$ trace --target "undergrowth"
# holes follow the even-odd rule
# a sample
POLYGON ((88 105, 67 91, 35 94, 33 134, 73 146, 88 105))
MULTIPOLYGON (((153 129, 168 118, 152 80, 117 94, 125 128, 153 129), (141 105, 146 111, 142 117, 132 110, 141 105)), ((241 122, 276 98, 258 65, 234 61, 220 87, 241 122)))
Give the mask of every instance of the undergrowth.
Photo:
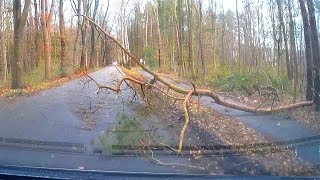
MULTIPOLYGON (((27 86, 33 86, 41 84, 41 83, 46 82, 45 75, 45 69, 43 66, 39 66, 30 72, 25 75, 25 82, 27 86)), ((51 78, 52 79, 60 78, 62 74, 59 64, 53 64, 53 66, 50 79, 51 78)), ((66 68, 66 75, 71 74, 74 72, 74 68, 70 66, 66 68)))
POLYGON ((209 74, 204 78, 202 83, 206 83, 208 86, 219 89, 226 92, 243 93, 249 93, 255 91, 256 88, 260 88, 270 86, 276 89, 278 93, 285 94, 294 95, 293 86, 284 73, 280 73, 279 77, 274 69, 262 70, 263 69, 251 70, 242 69, 242 70, 230 68, 231 67, 220 66, 219 70, 215 69, 211 70, 209 74))

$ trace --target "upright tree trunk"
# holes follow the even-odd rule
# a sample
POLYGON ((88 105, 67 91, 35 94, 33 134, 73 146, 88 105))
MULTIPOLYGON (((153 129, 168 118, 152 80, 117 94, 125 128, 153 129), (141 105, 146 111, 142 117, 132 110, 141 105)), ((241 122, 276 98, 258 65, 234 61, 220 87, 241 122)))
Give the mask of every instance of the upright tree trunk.
MULTIPOLYGON (((75 41, 73 51, 73 64, 74 66, 78 66, 78 62, 76 54, 77 54, 77 48, 80 35, 81 29, 81 16, 78 16, 77 23, 77 29, 75 41)), ((75 10, 78 15, 82 13, 81 4, 81 0, 78 0, 77 3, 77 5, 75 5, 75 10)))
POLYGON ((48 5, 47 0, 41 0, 41 23, 43 36, 44 48, 44 52, 45 70, 45 79, 50 79, 51 73, 51 55, 50 42, 48 24, 50 19, 50 15, 48 11, 48 5))
MULTIPOLYGON (((1 49, 0 54, 0 65, 3 65, 0 67, 0 71, 2 68, 3 72, 3 77, 6 82, 7 76, 7 66, 5 54, 6 54, 5 39, 5 30, 2 31, 0 28, 0 45, 1 49), (1 63, 2 61, 2 64, 1 63)), ((4 27, 3 14, 4 5, 3 0, 0 0, 0 27, 4 27)))
POLYGON ((238 5, 238 0, 236 0, 236 12, 237 22, 237 26, 238 34, 237 32, 238 38, 238 62, 240 68, 241 66, 241 37, 240 22, 239 14, 238 5))
POLYGON ((177 8, 178 16, 178 36, 179 56, 179 63, 178 63, 181 73, 181 75, 184 75, 185 73, 184 53, 183 50, 183 6, 183 0, 178 0, 177 8))
POLYGON ((308 101, 312 101, 313 99, 313 66, 311 50, 311 39, 310 34, 311 36, 310 26, 308 17, 308 13, 306 9, 304 0, 299 0, 300 8, 303 21, 304 30, 305 48, 305 54, 307 70, 307 79, 306 96, 306 100, 308 101))
POLYGON ((66 72, 66 48, 65 31, 64 13, 64 0, 59 0, 60 4, 59 11, 59 20, 60 38, 60 44, 61 48, 60 55, 60 65, 61 77, 64 77, 66 72))
POLYGON ((87 49, 86 44, 87 46, 86 38, 87 30, 87 26, 85 21, 83 21, 83 26, 81 30, 81 52, 80 63, 80 67, 81 69, 85 69, 87 68, 86 63, 87 65, 87 49))
POLYGON ((21 12, 21 1, 19 0, 14 0, 13 3, 13 11, 14 31, 14 41, 13 58, 11 62, 11 77, 12 75, 11 88, 14 89, 23 88, 24 84, 23 77, 23 68, 22 47, 23 39, 22 41, 24 31, 30 6, 31 0, 25 0, 24 9, 23 7, 23 12, 21 12))
POLYGON ((289 20, 289 25, 290 43, 290 53, 291 61, 293 61, 293 65, 291 69, 292 71, 294 81, 294 85, 295 99, 296 100, 297 93, 298 79, 298 72, 297 55, 296 48, 295 31, 295 27, 293 19, 292 10, 291 0, 288 0, 288 4, 289 20))
POLYGON ((278 12, 280 24, 280 26, 282 33, 284 41, 285 48, 286 62, 287 71, 287 75, 290 81, 292 80, 292 74, 290 58, 289 54, 288 41, 286 30, 284 22, 283 15, 282 11, 283 11, 282 7, 281 2, 280 0, 277 0, 278 12))
POLYGON ((199 42, 199 51, 202 70, 202 73, 203 77, 205 76, 206 72, 205 64, 204 60, 203 49, 203 44, 202 40, 203 36, 202 31, 203 16, 202 11, 202 4, 201 0, 199 0, 199 25, 198 29, 199 35, 198 34, 199 42))
POLYGON ((148 46, 148 30, 149 18, 149 14, 147 8, 146 10, 146 14, 145 29, 145 37, 144 41, 145 40, 144 44, 144 48, 145 50, 148 46))
MULTIPOLYGON (((95 30, 93 26, 91 29, 91 51, 90 58, 89 67, 92 68, 96 65, 97 65, 97 59, 96 46, 96 42, 95 38, 96 40, 95 30)), ((96 21, 96 18, 99 4, 99 0, 95 0, 95 4, 93 12, 93 20, 96 21)))
POLYGON ((34 12, 35 14, 34 19, 35 31, 36 35, 35 40, 35 55, 36 67, 40 66, 39 65, 40 59, 41 61, 40 45, 41 35, 39 25, 39 20, 38 3, 39 5, 38 0, 34 0, 34 12))
POLYGON ((193 54, 193 33, 192 16, 192 4, 191 0, 187 0, 188 17, 188 34, 189 42, 188 40, 189 46, 189 68, 191 68, 192 77, 194 78, 195 76, 195 66, 193 54))
POLYGON ((160 24, 160 20, 161 6, 161 2, 162 1, 158 0, 158 6, 156 14, 157 16, 157 26, 158 42, 158 65, 160 69, 161 67, 161 35, 160 24))
POLYGON ((212 59, 214 67, 215 70, 217 67, 216 50, 217 47, 216 42, 216 36, 217 32, 216 31, 217 29, 215 23, 216 23, 216 19, 215 15, 216 11, 216 3, 215 6, 215 12, 214 9, 214 4, 213 0, 210 1, 211 5, 211 11, 210 9, 211 18, 211 35, 212 51, 212 59))
POLYGON ((316 20, 315 15, 315 11, 314 4, 313 0, 308 0, 307 2, 308 10, 309 14, 310 28, 312 43, 312 54, 314 66, 314 102, 316 105, 317 110, 320 111, 320 62, 319 43, 318 34, 316 20))
POLYGON ((274 52, 273 61, 273 65, 277 66, 277 75, 279 78, 280 74, 280 66, 281 50, 281 46, 282 38, 280 37, 281 35, 281 33, 279 33, 279 37, 278 38, 276 27, 275 16, 274 9, 275 7, 273 3, 273 0, 270 0, 269 5, 270 5, 269 10, 271 14, 272 33, 273 38, 273 42, 274 46, 273 49, 275 53, 274 52))

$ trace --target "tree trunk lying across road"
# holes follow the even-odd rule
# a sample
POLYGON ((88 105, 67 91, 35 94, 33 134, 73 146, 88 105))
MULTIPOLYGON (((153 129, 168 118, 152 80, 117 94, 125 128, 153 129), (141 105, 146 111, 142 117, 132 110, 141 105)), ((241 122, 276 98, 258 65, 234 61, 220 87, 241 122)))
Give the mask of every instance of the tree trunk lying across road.
MULTIPOLYGON (((209 90, 205 89, 194 89, 196 90, 191 90, 193 91, 192 95, 197 96, 206 96, 212 98, 216 103, 226 107, 236 109, 242 111, 254 113, 269 113, 278 112, 295 109, 296 108, 307 106, 312 106, 313 102, 306 101, 308 102, 302 102, 293 104, 286 106, 274 108, 259 108, 241 105, 227 101, 220 95, 219 94, 209 90)), ((156 80, 160 82, 166 86, 170 89, 178 93, 186 95, 191 91, 177 86, 174 84, 167 81, 163 78, 147 68, 147 67, 140 63, 138 59, 135 57, 126 49, 113 37, 108 33, 101 27, 93 21, 84 15, 83 17, 99 30, 103 33, 123 50, 125 54, 126 54, 133 60, 145 71, 152 75, 156 80)), ((83 15, 78 15, 81 16, 83 15)))
POLYGON ((102 33, 114 43, 127 55, 140 66, 143 70, 152 75, 154 79, 163 84, 164 86, 173 91, 177 94, 184 95, 184 98, 179 98, 167 93, 160 87, 154 84, 149 83, 146 79, 139 74, 134 76, 132 74, 133 71, 122 67, 122 71, 119 70, 123 77, 114 87, 110 86, 105 86, 101 85, 88 75, 97 85, 99 89, 107 89, 119 93, 121 89, 120 88, 122 83, 126 83, 130 82, 136 85, 141 88, 142 94, 146 89, 153 88, 159 91, 167 96, 176 100, 183 100, 184 107, 185 123, 184 127, 181 131, 180 137, 179 148, 178 152, 181 153, 182 149, 182 144, 185 131, 189 121, 189 114, 187 106, 191 96, 206 96, 212 98, 216 103, 226 107, 236 109, 242 111, 254 113, 268 113, 279 112, 293 109, 306 106, 311 106, 314 102, 302 102, 281 107, 273 108, 260 108, 252 107, 235 103, 227 100, 217 93, 213 91, 205 89, 198 89, 194 86, 194 90, 188 90, 180 87, 166 80, 146 67, 135 57, 114 38, 101 27, 92 20, 87 17, 82 15, 77 15, 83 17, 95 27, 97 31, 99 31, 102 33))

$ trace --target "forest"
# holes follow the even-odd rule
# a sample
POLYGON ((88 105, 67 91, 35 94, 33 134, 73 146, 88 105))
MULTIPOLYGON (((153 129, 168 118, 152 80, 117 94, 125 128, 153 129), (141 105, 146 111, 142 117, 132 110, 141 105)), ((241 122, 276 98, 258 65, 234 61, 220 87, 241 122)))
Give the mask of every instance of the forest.
MULTIPOLYGON (((115 162, 107 163, 107 159, 95 157, 113 154, 136 155, 141 156, 159 165, 173 168, 184 167, 211 174, 290 175, 319 175, 320 85, 320 51, 319 42, 320 0, 22 0, 0 0, 0 140, 0 149, 6 143, 11 147, 24 142, 35 143, 30 149, 43 145, 47 148, 57 144, 67 145, 70 152, 80 152, 95 160, 82 162, 104 165, 102 169, 115 162), (157 151, 173 157, 169 160, 158 156, 157 151)), ((150 168, 154 165, 137 166, 137 159, 124 158, 124 164, 140 168, 150 168)), ((78 170, 85 170, 85 165, 78 165, 78 170)), ((49 154, 52 159, 62 157, 49 154)))
POLYGON ((83 15, 89 18, 115 37, 132 54, 139 59, 144 59, 150 68, 162 72, 171 72, 180 77, 189 78, 194 82, 226 91, 239 92, 250 94, 255 90, 268 87, 275 90, 276 94, 284 94, 294 102, 301 100, 319 102, 319 64, 318 37, 318 26, 316 22, 320 16, 318 12, 320 5, 319 1, 260 0, 235 0, 235 9, 225 8, 223 1, 211 0, 206 1, 198 0, 162 0, 142 2, 138 1, 104 2, 98 0, 58 1, 36 0, 18 1, 0 0, 1 47, 0 60, 1 88, 11 87, 13 89, 22 88, 74 73, 79 68, 86 70, 104 66, 116 61, 120 64, 129 67, 137 65, 129 57, 107 41, 104 36, 83 17, 74 15, 83 15))

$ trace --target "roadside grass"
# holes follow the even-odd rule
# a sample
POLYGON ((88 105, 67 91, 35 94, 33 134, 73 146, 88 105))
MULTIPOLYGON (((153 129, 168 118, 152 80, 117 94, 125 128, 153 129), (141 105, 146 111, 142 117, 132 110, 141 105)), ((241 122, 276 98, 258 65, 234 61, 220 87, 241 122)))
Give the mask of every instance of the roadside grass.
POLYGON ((293 86, 288 79, 285 74, 284 70, 280 73, 279 77, 275 68, 262 68, 255 70, 248 70, 242 67, 241 70, 224 66, 222 65, 219 70, 215 69, 211 70, 207 76, 204 79, 208 86, 220 89, 221 90, 227 92, 239 93, 250 94, 258 88, 269 86, 276 89, 280 94, 287 94, 293 96, 294 92, 293 86))
POLYGON ((59 64, 55 63, 56 64, 53 64, 52 72, 50 80, 45 80, 45 75, 44 66, 42 65, 29 72, 25 74, 24 78, 25 84, 25 88, 16 90, 11 90, 10 87, 10 80, 9 78, 6 82, 2 81, 1 80, 0 93, 0 97, 13 97, 30 94, 44 90, 48 89, 55 86, 68 81, 69 80, 83 76, 83 74, 75 70, 73 66, 67 66, 65 72, 66 70, 65 76, 61 77, 62 74, 60 68, 59 69, 59 64))
MULTIPOLYGON (((45 67, 41 66, 38 67, 25 75, 25 82, 26 86, 38 86, 42 84, 45 86, 45 82, 47 82, 47 80, 45 78, 45 67)), ((62 74, 60 67, 58 64, 54 64, 52 70, 51 78, 49 78, 53 80, 56 79, 61 78, 62 74)), ((66 72, 65 76, 72 75, 75 71, 73 67, 72 66, 68 66, 66 70, 66 72)))
POLYGON ((21 96, 25 95, 24 91, 20 89, 16 89, 18 90, 9 90, 4 96, 8 98, 12 98, 17 96, 21 96))

